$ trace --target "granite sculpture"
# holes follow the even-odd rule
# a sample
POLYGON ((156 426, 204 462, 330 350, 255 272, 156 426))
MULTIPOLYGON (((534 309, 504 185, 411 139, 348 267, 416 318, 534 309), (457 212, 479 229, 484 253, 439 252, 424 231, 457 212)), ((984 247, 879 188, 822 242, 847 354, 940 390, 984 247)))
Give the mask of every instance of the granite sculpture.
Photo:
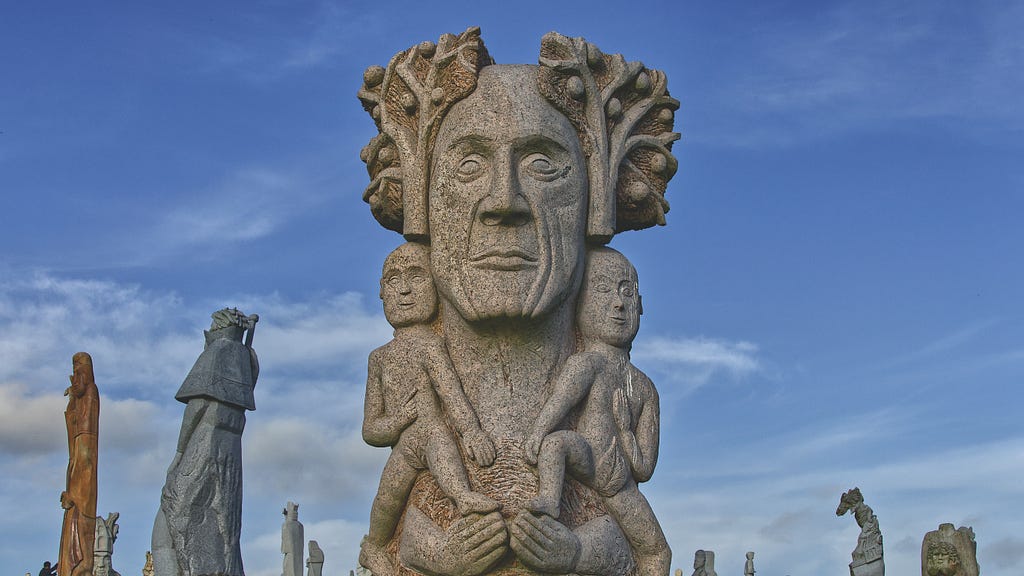
POLYGON ((253 393, 259 371, 258 360, 252 344, 257 315, 246 316, 236 309, 225 309, 213 313, 211 328, 205 332, 205 347, 174 398, 186 404, 176 453, 168 470, 153 531, 152 552, 155 576, 244 576, 240 545, 242 501, 242 463, 241 439, 245 423, 245 410, 255 410, 253 393))
POLYGON ((298 505, 289 501, 283 511, 284 521, 282 525, 281 544, 281 551, 284 555, 283 564, 283 576, 302 576, 303 560, 304 528, 298 518, 298 505))
POLYGON ((718 576, 714 568, 714 560, 715 556, 713 551, 707 550, 698 550, 695 552, 694 563, 694 569, 693 576, 718 576))
POLYGON ((93 568, 95 532, 96 528, 98 436, 100 401, 94 375, 92 359, 88 353, 79 352, 73 355, 73 372, 70 377, 71 385, 63 393, 69 398, 65 416, 68 437, 69 457, 66 480, 66 490, 60 495, 60 503, 64 513, 57 566, 58 576, 91 576, 93 568))
MULTIPOLYGON (((367 68, 359 98, 380 131, 361 152, 372 180, 362 196, 380 224, 405 236, 402 253, 420 253, 421 288, 380 286, 386 315, 394 325, 389 297, 416 317, 396 330, 395 347, 421 351, 402 359, 377 351, 370 358, 364 433, 369 444, 393 447, 371 514, 371 526, 359 558, 378 576, 419 573, 437 576, 580 574, 603 576, 669 573, 670 552, 655 516, 636 486, 650 478, 657 460, 659 405, 653 384, 627 361, 641 302, 615 288, 583 281, 588 260, 626 272, 625 284, 636 284, 625 256, 601 247, 617 233, 664 224, 666 185, 678 166, 670 148, 679 135, 671 130, 678 102, 667 94, 665 74, 602 52, 586 40, 549 33, 542 38, 539 65, 495 65, 475 28, 401 51, 387 65, 367 68), (594 321, 589 342, 603 351, 587 350, 579 313, 594 321), (580 381, 560 377, 569 365, 579 365, 580 381), (601 306, 588 290, 622 302, 601 306), (609 375, 591 375, 593 363, 611 368, 609 375), (534 425, 542 408, 549 413, 542 425, 534 425), (403 441, 427 435, 437 441, 403 441)), ((398 285, 416 276, 399 273, 398 285)))
POLYGON ((307 576, 322 576, 322 569, 324 561, 324 554, 322 550, 319 546, 317 540, 310 540, 308 544, 308 549, 309 553, 306 561, 307 571, 307 576))
POLYGON ((154 576, 153 557, 151 552, 147 550, 145 557, 145 561, 144 566, 142 570, 142 576, 154 576))
POLYGON ((755 572, 754 564, 753 560, 754 556, 754 551, 748 551, 745 555, 746 559, 744 569, 744 576, 754 576, 755 572))
POLYGON ((877 518, 870 507, 865 504, 860 489, 856 487, 842 494, 836 515, 841 516, 851 511, 857 523, 861 529, 856 547, 852 553, 852 561, 849 566, 851 576, 884 576, 883 542, 877 518))
POLYGON ((921 555, 922 576, 979 576, 979 567, 977 559, 977 545, 972 527, 962 527, 954 529, 954 525, 950 523, 943 523, 935 530, 927 533, 923 539, 921 555))
POLYGON ((115 512, 108 514, 107 518, 97 517, 96 522, 93 576, 120 576, 119 572, 113 569, 112 564, 113 545, 116 540, 119 529, 117 522, 120 513, 115 512))

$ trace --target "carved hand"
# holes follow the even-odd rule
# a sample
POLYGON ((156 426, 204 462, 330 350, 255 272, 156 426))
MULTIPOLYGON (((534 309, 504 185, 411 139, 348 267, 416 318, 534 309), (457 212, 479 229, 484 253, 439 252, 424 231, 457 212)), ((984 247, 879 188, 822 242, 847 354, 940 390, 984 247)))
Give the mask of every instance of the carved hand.
POLYGON ((525 511, 517 516, 510 526, 510 546, 523 564, 532 570, 545 573, 566 574, 574 572, 580 555, 581 543, 578 537, 566 526, 546 515, 537 516, 525 511))
POLYGON ((406 528, 402 540, 399 553, 402 563, 420 572, 435 576, 474 576, 484 573, 507 552, 508 532, 500 512, 492 512, 485 515, 471 514, 456 520, 444 533, 416 508, 411 506, 406 515, 406 528))
POLYGON ((417 390, 414 388, 401 407, 399 415, 400 414, 401 429, 403 430, 417 420, 418 416, 418 411, 416 399, 417 394, 417 390))
POLYGON ((539 429, 532 428, 528 436, 524 450, 526 461, 532 466, 536 466, 540 450, 545 436, 539 429))
POLYGON ((624 432, 632 432, 632 416, 628 399, 625 394, 625 391, 620 388, 615 390, 613 397, 612 410, 617 425, 620 430, 624 432))
POLYGON ((489 437, 483 430, 476 428, 468 433, 465 438, 467 451, 471 460, 477 464, 484 467, 492 465, 496 455, 493 443, 489 437))

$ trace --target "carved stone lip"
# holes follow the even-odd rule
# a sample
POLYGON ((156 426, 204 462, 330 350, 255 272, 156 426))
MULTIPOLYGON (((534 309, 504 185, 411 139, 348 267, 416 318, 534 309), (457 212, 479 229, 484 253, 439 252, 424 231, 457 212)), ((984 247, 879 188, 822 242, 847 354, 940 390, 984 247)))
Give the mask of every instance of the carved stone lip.
POLYGON ((614 322, 618 324, 625 324, 627 320, 627 318, 614 315, 609 315, 608 318, 614 322))
POLYGON ((537 256, 516 247, 510 248, 489 248, 481 251, 471 256, 470 261, 475 268, 508 271, 514 271, 536 266, 537 256))

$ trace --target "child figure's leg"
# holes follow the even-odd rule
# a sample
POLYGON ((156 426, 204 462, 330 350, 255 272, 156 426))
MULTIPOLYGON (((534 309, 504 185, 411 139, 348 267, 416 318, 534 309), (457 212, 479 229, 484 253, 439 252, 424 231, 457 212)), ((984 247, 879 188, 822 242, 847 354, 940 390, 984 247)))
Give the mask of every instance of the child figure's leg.
POLYGON ((611 515, 615 518, 630 544, 637 563, 637 576, 663 576, 670 573, 671 552, 663 532, 647 500, 639 490, 635 482, 631 478, 618 493, 610 497, 604 498, 605 505, 611 515))
POLYGON ((384 548, 394 533, 411 490, 418 474, 418 469, 408 462, 404 453, 405 446, 401 441, 394 447, 384 468, 378 490, 371 508, 369 534, 362 540, 359 563, 370 569, 374 576, 395 576, 397 571, 389 555, 385 553, 384 548))
POLYGON ((580 482, 589 485, 594 479, 594 460, 591 446, 582 436, 575 432, 562 430, 554 432, 545 437, 540 449, 537 465, 539 480, 538 496, 526 503, 525 507, 532 512, 558 518, 560 511, 560 502, 566 471, 580 482))
POLYGON ((424 455, 428 468, 443 492, 453 500, 462 516, 472 513, 487 513, 498 509, 501 505, 495 500, 482 494, 472 491, 463 461, 453 438, 444 424, 437 423, 429 441, 426 445, 424 455))

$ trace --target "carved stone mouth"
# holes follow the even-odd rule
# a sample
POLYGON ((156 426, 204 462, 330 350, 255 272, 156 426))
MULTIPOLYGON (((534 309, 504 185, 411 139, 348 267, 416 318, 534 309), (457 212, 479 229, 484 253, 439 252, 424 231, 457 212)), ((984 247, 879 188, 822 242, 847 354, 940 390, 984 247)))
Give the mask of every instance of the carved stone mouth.
POLYGON ((516 247, 510 248, 489 248, 476 253, 470 257, 470 261, 474 267, 493 270, 513 271, 535 266, 538 259, 536 255, 516 247))

